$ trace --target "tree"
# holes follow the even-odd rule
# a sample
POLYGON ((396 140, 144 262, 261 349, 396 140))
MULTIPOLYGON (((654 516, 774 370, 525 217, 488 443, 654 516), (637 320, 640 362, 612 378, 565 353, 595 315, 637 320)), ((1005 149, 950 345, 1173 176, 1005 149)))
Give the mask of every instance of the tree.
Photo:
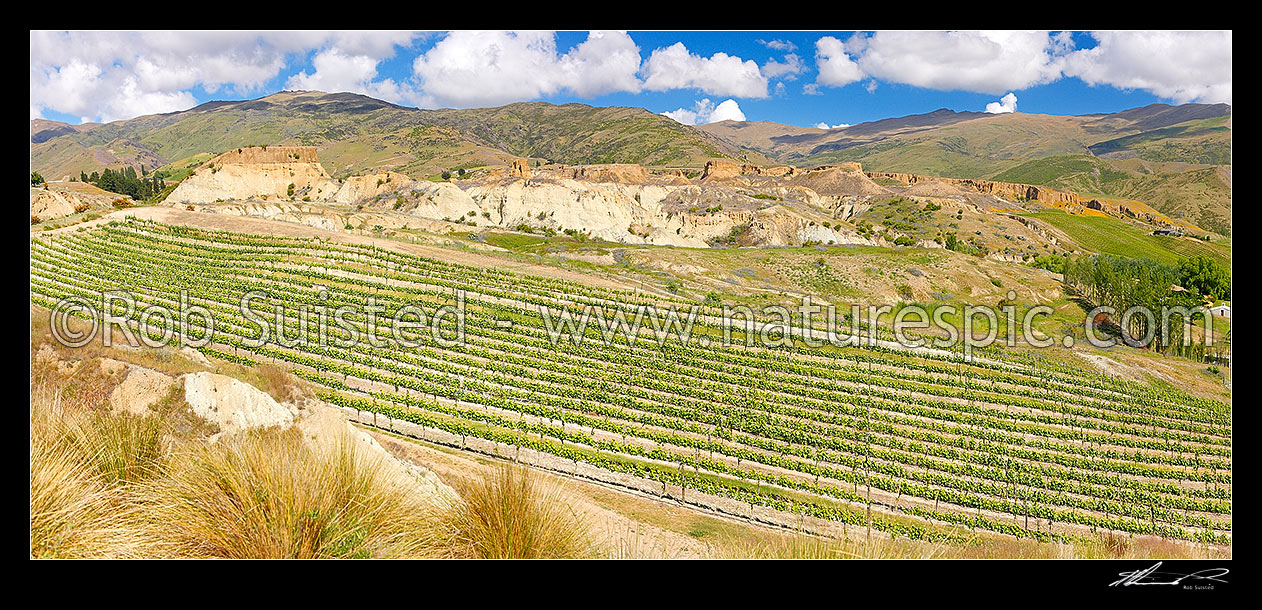
POLYGON ((1211 259, 1203 255, 1190 259, 1186 259, 1179 264, 1178 268, 1179 282, 1182 287, 1197 294, 1216 300, 1225 300, 1230 298, 1231 290, 1231 281, 1229 272, 1224 269, 1211 259))
POLYGON ((37 172, 31 172, 31 186, 37 186, 45 183, 45 179, 37 172))
POLYGON ((86 180, 104 190, 129 196, 136 200, 146 200, 162 192, 165 188, 165 181, 156 175, 152 178, 143 178, 137 175, 135 168, 128 166, 118 171, 107 168, 99 175, 95 172, 86 180))

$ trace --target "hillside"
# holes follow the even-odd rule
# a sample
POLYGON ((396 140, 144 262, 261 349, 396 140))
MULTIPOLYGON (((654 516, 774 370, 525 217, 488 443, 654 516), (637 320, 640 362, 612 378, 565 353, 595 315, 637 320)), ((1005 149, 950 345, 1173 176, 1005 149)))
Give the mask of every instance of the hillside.
POLYGON ((700 168, 709 158, 738 158, 755 165, 786 164, 802 167, 857 161, 867 170, 1033 184, 1097 197, 1138 200, 1170 216, 1225 234, 1231 232, 1231 108, 1226 105, 1154 105, 1106 115, 1057 116, 1016 113, 996 115, 943 109, 924 114, 885 119, 838 129, 805 128, 768 122, 721 122, 692 128, 641 108, 587 106, 580 104, 518 103, 496 108, 423 110, 398 106, 357 94, 287 91, 255 100, 209 102, 189 110, 104 124, 71 125, 40 119, 31 122, 31 169, 56 178, 127 165, 153 169, 207 153, 216 154, 248 145, 314 145, 331 178, 339 179, 391 170, 415 179, 433 178, 446 171, 508 165, 516 158, 570 165, 632 163, 648 166, 700 168))
POLYGON ((737 155, 739 148, 726 141, 641 108, 616 107, 600 108, 577 104, 554 105, 542 102, 528 102, 487 109, 421 111, 426 123, 448 127, 472 134, 493 147, 527 157, 537 157, 569 164, 636 163, 652 166, 700 167, 708 158, 737 155))
POLYGON ((150 169, 204 152, 218 153, 247 145, 315 145, 334 178, 390 169, 419 179, 451 169, 508 164, 513 157, 536 157, 569 164, 601 163, 613 160, 654 165, 701 166, 709 157, 737 155, 737 147, 663 116, 638 108, 598 108, 577 104, 559 106, 543 103, 515 104, 499 108, 459 110, 423 110, 403 107, 351 93, 283 92, 256 100, 209 102, 186 111, 141 117, 112 123, 73 126, 42 120, 31 122, 31 160, 33 169, 51 177, 126 165, 143 165, 150 169))
POLYGON ((1104 197, 1138 199, 1165 213, 1225 233, 1230 233, 1231 108, 1227 105, 1186 104, 1178 107, 1158 104, 1112 114, 1073 116, 959 113, 943 109, 926 114, 876 121, 828 131, 766 122, 722 122, 699 127, 703 130, 766 154, 771 159, 800 167, 858 160, 868 170, 1028 183, 1104 197))

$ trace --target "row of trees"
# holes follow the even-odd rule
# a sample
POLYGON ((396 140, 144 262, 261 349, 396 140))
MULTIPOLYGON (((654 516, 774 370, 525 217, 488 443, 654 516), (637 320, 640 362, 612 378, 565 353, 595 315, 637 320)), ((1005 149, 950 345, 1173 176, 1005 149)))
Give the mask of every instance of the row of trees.
MULTIPOLYGON (((1203 257, 1185 260, 1175 267, 1152 260, 1099 255, 1080 255, 1064 260, 1064 283, 1094 305, 1112 307, 1120 317, 1116 321, 1124 338, 1133 341, 1153 336, 1149 346, 1160 352, 1200 359, 1204 358, 1204 334, 1187 336, 1188 345, 1184 345, 1187 330, 1184 326, 1184 317, 1178 308, 1191 310, 1203 305, 1206 300, 1230 299, 1230 274, 1211 259, 1203 257), (1152 313, 1152 317, 1142 314, 1121 317, 1123 313, 1134 307, 1141 307, 1152 313), (1172 310, 1167 322, 1163 322, 1163 314, 1172 310)), ((1190 316, 1195 323, 1203 323, 1208 311, 1190 316)))
POLYGON ((147 200, 160 193, 166 188, 165 181, 159 176, 149 177, 147 171, 142 168, 139 176, 134 167, 127 166, 117 171, 108 168, 99 173, 94 171, 91 175, 81 172, 80 181, 93 184, 104 190, 129 196, 136 200, 147 200))

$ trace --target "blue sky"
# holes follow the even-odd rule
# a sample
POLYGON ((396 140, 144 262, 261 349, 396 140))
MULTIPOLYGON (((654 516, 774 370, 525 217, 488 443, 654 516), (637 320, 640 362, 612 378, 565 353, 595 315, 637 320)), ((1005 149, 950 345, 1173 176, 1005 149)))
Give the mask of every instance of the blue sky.
POLYGON ((532 100, 643 107, 692 125, 722 119, 768 120, 803 126, 839 126, 936 110, 1018 112, 1062 115, 1112 112, 1154 103, 1231 102, 1231 32, 1010 32, 988 31, 924 32, 460 32, 31 32, 31 116, 71 122, 120 120, 148 113, 182 110, 210 100, 254 98, 293 88, 356 92, 415 107, 477 107, 532 100))

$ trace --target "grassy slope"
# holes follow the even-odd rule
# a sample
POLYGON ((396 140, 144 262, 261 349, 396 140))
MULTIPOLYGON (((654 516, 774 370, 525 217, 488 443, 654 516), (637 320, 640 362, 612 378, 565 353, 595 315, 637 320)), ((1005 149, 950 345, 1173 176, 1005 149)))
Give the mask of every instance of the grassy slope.
POLYGON ((539 157, 570 164, 615 162, 699 166, 708 158, 740 154, 738 148, 647 110, 632 108, 596 108, 578 104, 559 106, 543 103, 515 104, 499 108, 459 110, 421 110, 399 107, 352 94, 284 93, 249 102, 207 104, 191 110, 100 125, 31 145, 31 163, 36 170, 51 175, 104 168, 94 157, 107 148, 115 148, 121 163, 135 156, 130 147, 149 155, 151 167, 204 152, 218 152, 253 144, 297 144, 321 146, 321 155, 334 174, 346 175, 390 168, 419 178, 439 170, 506 162, 512 156, 539 157), (416 127, 443 126, 417 133, 416 127))
POLYGON ((1151 258, 1165 263, 1176 264, 1180 259, 1203 255, 1208 256, 1229 268, 1231 263, 1231 246, 1224 242, 1207 243, 1190 238, 1151 235, 1123 221, 1109 217, 1083 216, 1070 215, 1058 209, 1021 214, 1044 221, 1065 233, 1082 248, 1088 251, 1119 256, 1151 258))
POLYGON ((995 180, 1037 184, 1074 191, 1086 196, 1122 198, 1141 201, 1173 217, 1183 217, 1202 227, 1222 233, 1230 233, 1231 185, 1228 171, 1221 167, 1192 166, 1171 162, 1151 162, 1138 159, 1119 160, 1098 158, 1087 155, 1067 155, 1050 157, 1028 161, 994 176, 995 180))
POLYGON ((1092 153, 1099 156, 1137 157, 1144 160, 1159 162, 1176 162, 1213 165, 1231 165, 1231 144, 1230 117, 1223 117, 1194 120, 1167 127, 1097 143, 1089 147, 1092 153))
POLYGON ((213 153, 199 153, 167 164, 157 169, 157 173, 168 183, 177 183, 192 174, 194 170, 202 164, 215 156, 213 153))
POLYGON ((424 111, 425 120, 434 124, 455 128, 472 134, 496 147, 522 156, 539 157, 566 163, 639 163, 655 166, 700 166, 706 159, 737 154, 735 147, 668 118, 639 108, 614 107, 598 108, 577 104, 555 105, 533 101, 486 109, 424 111))
POLYGON ((866 169, 965 178, 985 178, 1074 190, 1085 195, 1139 200, 1173 217, 1183 217, 1197 225, 1226 234, 1230 231, 1231 190, 1230 179, 1230 116, 1192 120, 1146 131, 1130 121, 1014 114, 981 118, 882 139, 878 141, 840 149, 817 148, 781 157, 799 166, 845 161, 860 161, 866 169))

